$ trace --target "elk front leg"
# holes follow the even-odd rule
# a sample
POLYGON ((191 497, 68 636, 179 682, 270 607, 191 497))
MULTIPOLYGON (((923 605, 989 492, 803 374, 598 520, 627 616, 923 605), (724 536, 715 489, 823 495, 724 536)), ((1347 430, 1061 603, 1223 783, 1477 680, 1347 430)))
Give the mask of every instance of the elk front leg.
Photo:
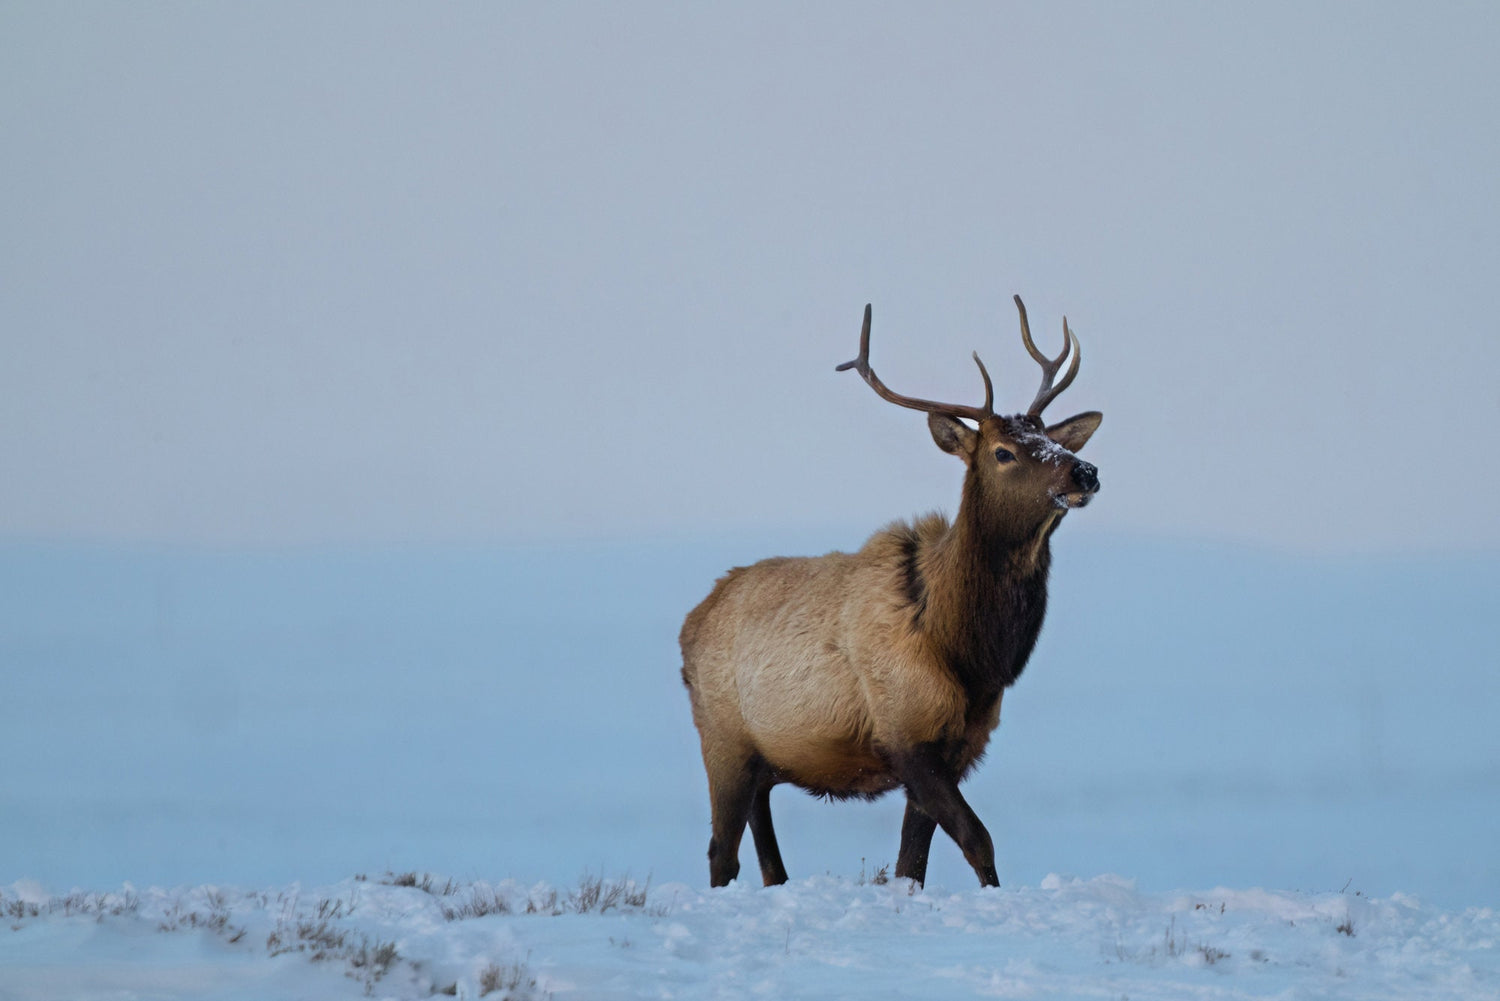
MULTIPOLYGON (((954 840, 984 886, 999 886, 992 841, 985 827, 960 793, 956 776, 936 744, 920 745, 898 756, 895 765, 912 801, 954 840)), ((903 855, 907 846, 903 843, 903 855)))
POLYGON ((913 879, 919 885, 924 884, 931 842, 936 828, 936 821, 922 810, 909 795, 903 821, 900 845, 895 872, 896 877, 913 879))

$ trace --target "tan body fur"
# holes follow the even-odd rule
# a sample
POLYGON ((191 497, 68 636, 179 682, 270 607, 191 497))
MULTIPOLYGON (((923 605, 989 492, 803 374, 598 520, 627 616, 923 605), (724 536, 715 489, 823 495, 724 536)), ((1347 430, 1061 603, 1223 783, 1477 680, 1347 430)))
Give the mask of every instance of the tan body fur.
MULTIPOLYGON (((681 633, 685 675, 706 758, 725 759, 707 764, 710 772, 740 765, 748 754, 760 754, 785 781, 819 792, 873 796, 900 785, 878 748, 910 746, 964 735, 967 700, 962 687, 931 647, 928 637, 914 628, 912 609, 903 596, 906 556, 903 534, 888 529, 873 536, 857 554, 833 553, 817 558, 777 558, 734 570, 719 581, 710 596, 688 616, 681 633)), ((930 536, 940 535, 947 523, 933 517, 922 522, 930 536)), ((981 751, 989 734, 986 730, 974 753, 981 751)))

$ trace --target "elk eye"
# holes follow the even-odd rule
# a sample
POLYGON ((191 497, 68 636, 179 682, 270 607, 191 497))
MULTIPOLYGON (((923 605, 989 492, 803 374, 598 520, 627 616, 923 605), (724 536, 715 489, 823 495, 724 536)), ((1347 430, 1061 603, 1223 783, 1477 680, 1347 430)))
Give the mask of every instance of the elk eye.
POLYGON ((1005 464, 1015 461, 1015 457, 1013 453, 1004 448, 998 448, 995 453, 996 460, 1001 464, 1005 464))

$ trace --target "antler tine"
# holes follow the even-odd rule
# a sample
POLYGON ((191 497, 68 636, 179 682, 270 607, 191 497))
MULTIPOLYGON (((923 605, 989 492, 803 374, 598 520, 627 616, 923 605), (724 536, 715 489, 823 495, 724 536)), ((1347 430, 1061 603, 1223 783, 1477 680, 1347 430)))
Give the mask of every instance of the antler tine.
POLYGON ((1026 309, 1019 295, 1013 296, 1019 312, 1022 337, 1027 350, 1044 371, 1040 388, 1027 412, 1029 416, 1039 417, 1046 406, 1071 384, 1078 372, 1081 359, 1081 348, 1064 317, 1065 344, 1062 352, 1055 359, 1047 357, 1036 346, 1030 334, 1026 309), (1069 368, 1060 384, 1054 387, 1053 381, 1062 363, 1071 353, 1072 358, 1069 368))
POLYGON ((980 369, 986 390, 985 404, 982 408, 964 405, 943 403, 905 396, 892 391, 878 378, 869 364, 869 347, 872 313, 872 305, 866 304, 860 341, 860 350, 857 358, 836 366, 836 372, 854 368, 879 396, 889 402, 908 408, 931 413, 940 413, 981 421, 993 415, 993 393, 990 378, 976 351, 974 358, 980 369))
POLYGON ((1013 298, 1019 313, 1021 330, 1023 341, 1030 355, 1045 368, 1052 360, 1042 354, 1036 346, 1031 336, 1026 308, 1020 296, 1016 294, 1013 298))
POLYGON ((868 359, 872 314, 872 304, 867 304, 865 308, 860 340, 859 354, 856 359, 837 365, 835 371, 843 371, 854 368, 863 376, 869 370, 868 359))
POLYGON ((985 401, 982 409, 988 414, 993 414, 993 386, 989 375, 982 361, 975 350, 972 356, 981 373, 985 388, 985 401))

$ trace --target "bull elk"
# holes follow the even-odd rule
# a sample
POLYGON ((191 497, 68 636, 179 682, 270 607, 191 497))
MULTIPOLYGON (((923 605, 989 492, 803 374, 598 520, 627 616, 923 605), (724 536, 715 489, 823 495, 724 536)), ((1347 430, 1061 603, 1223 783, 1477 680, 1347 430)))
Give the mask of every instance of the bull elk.
POLYGON ((1100 488, 1096 468, 1075 455, 1102 422, 1099 412, 1086 412, 1049 426, 1040 414, 1076 378, 1080 347, 1065 318, 1063 353, 1048 359, 1032 341, 1024 305, 1017 295, 1022 342, 1043 371, 1040 389, 1024 415, 996 415, 990 378, 976 352, 986 398, 979 408, 907 397, 889 390, 869 365, 871 310, 866 305, 858 358, 836 368, 855 369, 882 400, 926 413, 934 442, 967 465, 959 508, 953 522, 938 514, 893 524, 873 534, 858 552, 799 558, 774 558, 731 570, 686 618, 680 634, 683 668, 708 779, 713 824, 708 853, 711 885, 724 886, 739 875, 739 845, 748 820, 766 886, 788 879, 772 824, 769 791, 784 781, 827 798, 876 798, 902 785, 907 797, 895 875, 924 882, 931 840, 938 825, 955 841, 984 886, 999 886, 991 837, 958 788, 980 759, 999 720, 1002 692, 1016 681, 1032 652, 1045 614, 1051 536, 1069 510, 1084 506, 1100 488), (1053 381, 1069 354, 1073 359, 1060 383, 1053 381))

